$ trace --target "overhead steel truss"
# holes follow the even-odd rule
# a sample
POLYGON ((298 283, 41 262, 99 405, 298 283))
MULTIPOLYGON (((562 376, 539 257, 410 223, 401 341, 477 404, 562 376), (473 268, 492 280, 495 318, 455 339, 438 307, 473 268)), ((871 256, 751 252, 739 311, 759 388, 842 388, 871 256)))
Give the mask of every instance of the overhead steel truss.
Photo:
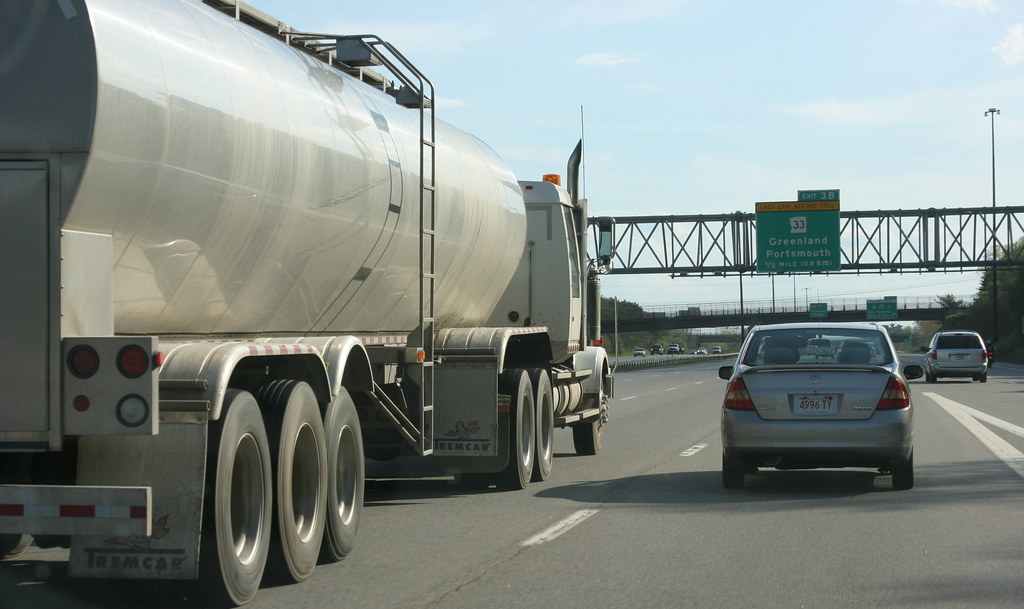
MULTIPOLYGON (((841 269, 830 273, 957 271, 1024 264, 1024 206, 1005 207, 859 211, 840 211, 841 269)), ((609 274, 670 274, 677 276, 731 275, 756 272, 756 213, 735 212, 730 214, 698 215, 595 217, 590 220, 589 255, 597 261, 602 250, 600 226, 612 225, 611 239, 613 246, 609 274)))

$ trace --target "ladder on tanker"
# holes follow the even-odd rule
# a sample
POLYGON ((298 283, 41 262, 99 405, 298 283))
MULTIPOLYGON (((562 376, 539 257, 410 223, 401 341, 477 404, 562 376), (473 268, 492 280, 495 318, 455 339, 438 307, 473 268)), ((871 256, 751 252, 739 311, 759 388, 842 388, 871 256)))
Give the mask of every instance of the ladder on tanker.
POLYGON ((390 44, 374 35, 359 35, 347 36, 281 31, 287 42, 309 50, 334 66, 388 93, 402 106, 419 110, 419 264, 420 268, 419 291, 419 326, 409 338, 408 353, 415 353, 417 361, 412 365, 419 369, 419 416, 413 421, 379 389, 374 389, 379 403, 403 436, 422 456, 433 453, 434 367, 436 261, 435 253, 437 200, 436 165, 436 123, 434 113, 434 86, 416 67, 390 44), (387 82, 374 71, 365 68, 385 68, 399 83, 387 82))

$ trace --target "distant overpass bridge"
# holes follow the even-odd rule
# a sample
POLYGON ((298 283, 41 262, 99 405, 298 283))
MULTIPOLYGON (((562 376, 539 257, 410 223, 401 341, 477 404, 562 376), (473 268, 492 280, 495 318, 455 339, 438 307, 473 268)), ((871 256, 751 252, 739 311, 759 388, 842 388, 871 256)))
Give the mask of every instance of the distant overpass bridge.
POLYGON ((783 304, 767 301, 746 302, 741 310, 739 303, 705 303, 698 305, 660 305, 646 308, 641 316, 619 316, 617 320, 613 318, 613 311, 603 311, 602 333, 609 334, 617 329, 619 333, 638 332, 652 332, 676 329, 747 327, 757 324, 816 321, 875 321, 884 324, 930 320, 941 321, 953 311, 946 308, 936 298, 916 297, 898 297, 897 302, 897 313, 895 319, 868 320, 867 299, 822 299, 828 307, 827 318, 811 319, 809 307, 796 305, 791 300, 783 304))

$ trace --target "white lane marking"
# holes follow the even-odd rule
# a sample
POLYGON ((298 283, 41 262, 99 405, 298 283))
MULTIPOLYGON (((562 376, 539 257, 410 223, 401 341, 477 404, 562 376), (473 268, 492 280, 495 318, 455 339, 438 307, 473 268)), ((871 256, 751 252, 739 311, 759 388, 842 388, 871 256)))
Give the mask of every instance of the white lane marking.
POLYGON ((633 399, 634 399, 639 396, 628 396, 630 397, 621 398, 617 398, 617 401, 627 401, 633 399))
POLYGON ((578 511, 547 529, 522 542, 521 546, 531 546, 543 544, 556 538, 595 514, 600 510, 595 509, 587 509, 578 511))
POLYGON ((694 455, 704 448, 705 448, 709 445, 705 443, 695 445, 684 451, 678 456, 683 457, 688 457, 694 455))
POLYGON ((664 390, 665 392, 672 391, 676 390, 678 388, 676 387, 671 387, 664 390))
POLYGON ((986 422, 996 427, 1004 430, 1020 437, 1024 437, 1024 428, 1002 420, 988 414, 967 406, 959 404, 965 411, 976 419, 986 422))
MULTIPOLYGON (((970 431, 991 451, 1024 479, 1024 454, 1018 450, 973 418, 973 413, 984 414, 964 405, 934 393, 928 392, 923 394, 933 400, 970 431)), ((1013 426, 989 415, 984 415, 986 420, 994 419, 1002 424, 1013 426)))

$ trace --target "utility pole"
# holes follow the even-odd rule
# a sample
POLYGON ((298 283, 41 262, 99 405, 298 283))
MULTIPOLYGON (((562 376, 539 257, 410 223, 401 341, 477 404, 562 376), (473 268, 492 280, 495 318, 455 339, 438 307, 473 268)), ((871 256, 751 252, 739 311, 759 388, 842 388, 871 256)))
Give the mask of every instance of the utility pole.
MULTIPOLYGON (((998 246, 997 235, 993 229, 993 253, 992 276, 992 300, 993 334, 992 338, 993 342, 997 342, 999 333, 998 320, 998 287, 997 272, 998 246)), ((995 148, 994 139, 994 116, 1001 113, 1000 109, 992 107, 985 112, 985 116, 990 116, 991 128, 991 151, 992 173, 992 204, 993 210, 996 206, 995 148)), ((993 228, 996 223, 995 212, 993 212, 993 228)))

